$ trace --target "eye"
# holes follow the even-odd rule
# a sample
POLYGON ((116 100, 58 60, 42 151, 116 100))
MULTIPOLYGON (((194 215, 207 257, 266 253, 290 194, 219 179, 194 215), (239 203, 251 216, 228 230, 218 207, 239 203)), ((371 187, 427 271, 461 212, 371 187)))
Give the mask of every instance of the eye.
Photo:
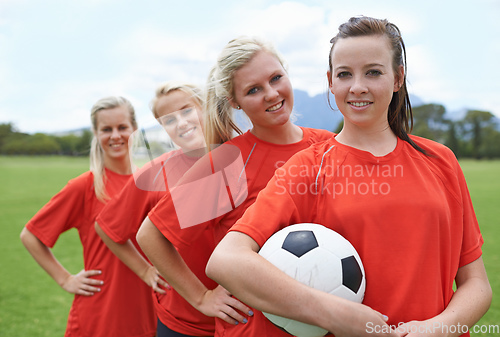
POLYGON ((271 80, 271 82, 275 82, 282 78, 283 75, 278 75, 274 76, 271 80))
POLYGON ((259 88, 253 87, 255 88, 251 88, 247 93, 247 95, 251 95, 257 93, 258 89, 259 88))
POLYGON ((103 132, 111 132, 111 128, 109 127, 105 127, 100 130, 103 132))
POLYGON ((184 115, 188 115, 195 109, 191 108, 187 108, 183 110, 182 109, 182 114, 184 115))
POLYGON ((374 69, 370 70, 367 73, 368 76, 376 77, 382 75, 382 72, 378 70, 374 69))
POLYGON ((118 128, 121 130, 127 130, 128 128, 128 126, 126 125, 122 125, 118 128))
POLYGON ((352 75, 351 74, 351 73, 347 71, 343 71, 339 72, 336 76, 338 78, 343 79, 341 78, 346 78, 352 75))
POLYGON ((172 117, 167 117, 162 119, 162 124, 165 125, 171 125, 175 122, 176 118, 172 117))

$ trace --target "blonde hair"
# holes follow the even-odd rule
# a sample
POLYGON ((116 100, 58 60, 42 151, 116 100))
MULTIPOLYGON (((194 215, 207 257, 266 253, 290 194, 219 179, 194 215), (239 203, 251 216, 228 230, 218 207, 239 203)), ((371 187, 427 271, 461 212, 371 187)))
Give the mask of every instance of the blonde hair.
POLYGON ((123 105, 130 113, 131 124, 137 129, 137 124, 135 114, 135 110, 130 102, 126 98, 119 96, 109 96, 99 100, 91 107, 91 120, 94 137, 92 139, 90 153, 90 170, 93 174, 94 178, 94 189, 96 196, 99 201, 104 202, 110 198, 105 191, 105 183, 106 177, 104 163, 104 154, 102 149, 96 136, 97 130, 97 113, 102 110, 115 108, 123 105))
POLYGON ((206 118, 205 119, 205 137, 208 145, 219 144, 223 143, 233 138, 234 132, 241 134, 243 133, 234 120, 233 115, 233 109, 229 100, 234 99, 233 82, 234 73, 246 64, 260 51, 265 51, 270 53, 278 59, 285 70, 287 68, 283 59, 271 44, 256 37, 247 37, 243 36, 232 40, 226 45, 220 54, 214 67, 211 69, 207 83, 205 105, 206 118))
POLYGON ((163 96, 167 95, 173 91, 178 90, 182 91, 194 98, 197 103, 201 106, 203 106, 203 95, 202 90, 198 87, 192 84, 184 82, 176 81, 168 81, 158 86, 155 92, 155 97, 151 100, 150 105, 151 110, 155 118, 158 119, 159 117, 157 110, 157 104, 159 99, 163 96))

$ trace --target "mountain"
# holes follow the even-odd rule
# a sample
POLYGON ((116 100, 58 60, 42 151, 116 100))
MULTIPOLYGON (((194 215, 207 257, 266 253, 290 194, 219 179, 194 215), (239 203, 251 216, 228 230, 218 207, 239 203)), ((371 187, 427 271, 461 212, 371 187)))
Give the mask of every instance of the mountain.
MULTIPOLYGON (((294 111, 296 114, 296 124, 302 126, 329 130, 331 131, 336 130, 340 122, 343 118, 336 105, 333 95, 327 96, 327 92, 310 97, 307 92, 300 90, 294 90, 294 111), (327 101, 329 96, 330 103, 327 101)), ((424 103, 418 96, 410 95, 410 101, 413 107, 421 105, 424 103)))
POLYGON ((310 97, 307 92, 299 90, 294 90, 294 111, 296 118, 296 124, 301 126, 321 129, 325 129, 331 131, 335 130, 342 119, 342 116, 335 103, 335 101, 332 95, 330 95, 330 100, 331 108, 328 102, 327 92, 310 97))

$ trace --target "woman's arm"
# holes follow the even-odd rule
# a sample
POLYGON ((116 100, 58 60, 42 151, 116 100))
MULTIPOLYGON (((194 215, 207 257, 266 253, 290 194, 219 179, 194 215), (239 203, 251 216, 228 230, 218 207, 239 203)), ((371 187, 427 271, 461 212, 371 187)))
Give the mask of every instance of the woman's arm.
POLYGON ((333 295, 327 294, 302 284, 285 274, 258 254, 259 246, 251 237, 240 232, 233 231, 228 233, 216 248, 207 265, 207 275, 223 286, 240 299, 259 310, 286 317, 321 327, 330 331, 338 337, 343 336, 399 336, 394 332, 377 334, 367 331, 368 322, 380 326, 386 325, 386 317, 364 305, 348 301, 333 295))
POLYGON ((164 290, 158 286, 160 285, 169 289, 169 285, 160 277, 158 272, 155 267, 150 264, 138 251, 130 239, 123 244, 118 243, 112 240, 102 229, 96 221, 95 226, 96 231, 103 241, 118 258, 123 262, 149 286, 153 288, 153 290, 159 293, 165 293, 165 290, 164 290))
POLYGON ((407 337, 427 336, 429 331, 433 332, 433 336, 460 336, 474 325, 486 312, 491 304, 492 296, 492 290, 485 269, 482 257, 464 266, 459 268, 455 279, 456 283, 457 289, 446 309, 439 315, 425 321, 412 321, 400 327, 399 331, 403 333, 410 332, 407 337), (424 332, 419 335, 419 331, 424 332))
POLYGON ((70 293, 86 296, 90 296, 100 291, 99 287, 104 282, 90 277, 101 274, 101 270, 91 270, 87 271, 83 270, 74 276, 66 270, 55 257, 49 247, 44 244, 34 235, 28 229, 24 228, 20 235, 21 241, 38 264, 65 290, 70 293))
POLYGON ((249 308, 231 296, 222 286, 210 291, 206 287, 190 269, 171 242, 167 240, 151 221, 147 217, 144 221, 137 234, 137 240, 145 254, 169 284, 189 303, 198 310, 208 316, 214 317, 218 317, 229 323, 236 324, 238 321, 246 324, 246 318, 237 312, 235 308, 242 312, 249 313, 249 308))

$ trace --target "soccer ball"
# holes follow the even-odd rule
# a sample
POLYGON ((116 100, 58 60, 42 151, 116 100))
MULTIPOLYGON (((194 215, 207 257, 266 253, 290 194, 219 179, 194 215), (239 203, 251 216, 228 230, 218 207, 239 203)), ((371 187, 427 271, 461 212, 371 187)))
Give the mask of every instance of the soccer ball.
MULTIPOLYGON (((366 284, 363 265, 359 256, 349 241, 336 232, 321 225, 308 223, 302 223, 289 226, 273 234, 260 249, 259 254, 276 266, 281 270, 298 281, 319 290, 359 303, 363 300, 366 284)), ((289 333, 298 337, 314 337, 327 335, 328 331, 322 328, 267 313, 263 313, 272 323, 289 333)))

